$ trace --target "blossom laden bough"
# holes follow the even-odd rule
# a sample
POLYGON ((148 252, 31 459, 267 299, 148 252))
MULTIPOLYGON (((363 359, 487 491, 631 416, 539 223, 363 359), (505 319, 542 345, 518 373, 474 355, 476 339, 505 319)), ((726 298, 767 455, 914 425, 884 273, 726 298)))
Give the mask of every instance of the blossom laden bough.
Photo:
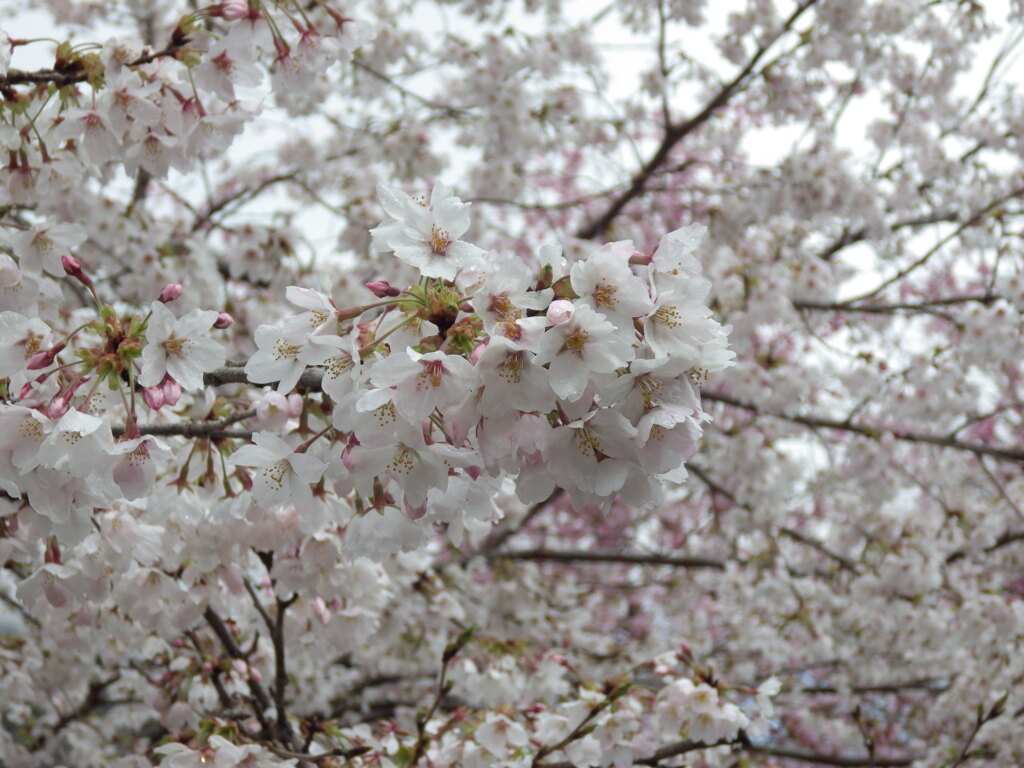
POLYGON ((1024 764, 1020 694, 1021 323, 1019 90, 1007 68, 1023 39, 1010 28, 999 48, 1000 4, 889 0, 738 3, 726 13, 702 13, 701 4, 631 0, 584 19, 571 4, 447 3, 441 35, 421 2, 227 0, 185 10, 169 0, 137 4, 37 2, 50 35, 22 27, 23 3, 0 3, 0 389, 0 761, 17 765, 343 765, 353 768, 767 763, 1002 766, 1024 764), (635 73, 608 56, 607 30, 627 31, 649 58, 635 73), (692 53, 695 34, 720 54, 692 53))

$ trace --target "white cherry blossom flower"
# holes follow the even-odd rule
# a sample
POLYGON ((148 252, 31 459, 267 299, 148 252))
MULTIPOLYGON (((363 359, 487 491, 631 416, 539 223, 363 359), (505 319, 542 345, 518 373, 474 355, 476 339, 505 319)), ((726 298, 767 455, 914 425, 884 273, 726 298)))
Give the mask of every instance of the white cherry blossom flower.
POLYGON ((585 260, 574 263, 570 271, 572 288, 580 298, 580 303, 587 306, 604 315, 617 324, 628 323, 632 318, 645 315, 653 308, 648 288, 633 272, 628 262, 635 250, 632 241, 621 241, 604 245, 585 260))
POLYGON ((484 385, 481 406, 491 417, 510 409, 545 412, 554 408, 555 396, 550 386, 548 373, 536 361, 536 355, 502 336, 493 336, 478 360, 476 368, 484 385))
POLYGON ((306 453, 296 453, 293 447, 272 432, 259 432, 253 436, 253 444, 244 446, 236 451, 230 458, 231 463, 238 466, 252 467, 258 470, 253 476, 253 498, 265 506, 293 503, 300 512, 312 510, 313 500, 310 485, 321 479, 326 465, 319 459, 306 453))
POLYGON ((620 414, 608 408, 588 412, 586 417, 554 429, 546 453, 552 473, 580 491, 605 498, 622 488, 630 474, 630 462, 636 462, 634 440, 637 430, 620 414))
POLYGON ((144 387, 154 386, 162 382, 166 373, 186 390, 200 389, 203 384, 203 374, 224 365, 225 353, 222 346, 207 335, 217 320, 218 314, 215 310, 194 310, 177 319, 167 306, 160 302, 153 302, 146 332, 146 343, 141 355, 141 371, 138 377, 139 384, 144 387))
POLYGON ((0 404, 0 451, 9 451, 13 465, 24 474, 40 465, 39 453, 47 436, 52 429, 54 422, 37 410, 15 405, 0 404))
POLYGON ((302 374, 308 366, 322 364, 332 353, 332 348, 325 345, 306 343, 309 338, 297 340, 287 335, 283 324, 266 324, 256 327, 255 340, 258 351, 250 357, 245 366, 245 373, 252 383, 265 383, 278 382, 277 391, 283 393, 290 392, 297 384, 302 374))
POLYGON ((700 276, 702 269, 700 263, 694 254, 707 232, 707 227, 701 224, 692 224, 664 235, 661 239, 652 259, 651 266, 657 272, 675 276, 683 275, 700 276))
MULTIPOLYGON (((394 388, 394 402, 399 412, 410 419, 422 419, 437 409, 458 404, 470 394, 476 381, 476 372, 473 366, 463 357, 438 351, 427 354, 421 354, 407 347, 404 354, 398 352, 374 364, 370 371, 370 381, 377 387, 394 388)), ((361 400, 358 408, 365 410, 361 400)))
POLYGON ((50 327, 39 318, 29 318, 15 312, 5 311, 0 313, 0 377, 11 378, 24 371, 29 360, 39 352, 51 346, 53 340, 50 327))
POLYGON ((172 454, 168 444, 150 435, 143 435, 138 437, 119 441, 114 447, 114 453, 117 457, 113 464, 112 475, 113 479, 127 499, 136 499, 144 496, 152 491, 157 473, 172 454))
POLYGON ((483 322, 485 331, 492 333, 495 325, 501 323, 514 323, 525 316, 528 309, 539 310, 547 307, 552 293, 551 289, 540 291, 531 291, 530 287, 533 281, 533 273, 521 259, 514 257, 507 257, 493 264, 493 270, 483 285, 474 291, 472 305, 483 322))
POLYGON ((655 299, 654 309, 644 318, 644 339, 657 357, 674 356, 687 360, 691 366, 699 365, 700 357, 700 347, 703 341, 710 339, 712 327, 719 325, 710 319, 710 312, 705 303, 711 284, 701 277, 688 279, 673 279, 669 289, 659 292, 655 299))
POLYGON ((548 363, 552 388, 558 396, 570 401, 580 400, 593 374, 610 374, 633 359, 635 353, 632 347, 629 336, 587 305, 576 303, 572 318, 561 324, 548 329, 539 343, 537 362, 541 364, 548 363))
POLYGON ((476 246, 458 239, 469 229, 470 223, 468 209, 470 204, 461 202, 444 184, 439 182, 434 185, 428 205, 421 205, 397 188, 384 185, 378 186, 378 194, 383 207, 391 219, 371 231, 375 248, 384 251, 393 251, 399 259, 419 269, 423 276, 454 280, 460 269, 479 266, 486 252, 476 246))
POLYGON ((62 277, 64 273, 61 256, 80 245, 86 238, 85 229, 79 225, 67 223, 38 223, 25 230, 12 232, 6 235, 7 244, 18 259, 20 269, 29 275, 38 276, 44 270, 54 276, 62 277))
POLYGON ((529 737, 526 731, 522 726, 502 715, 490 713, 474 732, 474 740, 497 758, 506 758, 509 747, 523 747, 529 743, 529 737))
POLYGON ((67 471, 76 477, 86 477, 98 475, 112 463, 113 440, 109 426, 103 419, 84 413, 72 408, 57 421, 40 447, 36 458, 42 465, 67 471))

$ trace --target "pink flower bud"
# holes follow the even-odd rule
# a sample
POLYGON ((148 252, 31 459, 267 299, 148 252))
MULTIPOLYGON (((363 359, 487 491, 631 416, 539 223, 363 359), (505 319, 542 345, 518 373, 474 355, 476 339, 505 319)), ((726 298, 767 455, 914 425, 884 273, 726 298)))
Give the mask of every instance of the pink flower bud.
POLYGON ((154 410, 158 410, 166 404, 161 384, 142 389, 143 397, 147 405, 154 410))
POLYGON ((546 316, 549 321, 554 325, 560 325, 566 322, 572 318, 575 312, 575 308, 571 301, 560 299, 552 302, 547 309, 546 316))
POLYGON ((70 402, 73 392, 69 390, 57 396, 51 402, 44 410, 45 414, 50 418, 55 420, 60 418, 69 410, 70 402))
POLYGON ((372 281, 364 284, 376 297, 381 298, 394 297, 400 295, 401 291, 395 288, 385 281, 372 281))
POLYGON ((629 263, 633 265, 649 265, 653 260, 653 254, 645 254, 639 251, 634 251, 634 252, 629 259, 629 263))
POLYGON ((182 391, 180 383, 166 374, 161 384, 162 392, 165 404, 169 406, 175 406, 179 399, 182 391))
POLYGON ((35 354, 30 358, 26 366, 28 370, 38 370, 50 366, 54 361, 56 357, 66 346, 64 343, 59 343, 48 350, 42 351, 35 354))
POLYGON ((322 598, 318 596, 312 601, 311 608, 312 611, 318 620, 325 626, 329 624, 331 619, 331 615, 325 603, 322 598))
POLYGON ((216 320, 213 325, 214 328, 223 330, 231 327, 235 322, 229 313, 222 311, 220 311, 216 320))
POLYGON ((209 15, 215 17, 223 18, 227 20, 236 20, 248 17, 253 11, 246 0, 225 0, 209 11, 209 15))
POLYGON ((479 359, 482 355, 487 346, 487 341, 485 340, 475 346, 471 353, 470 360, 472 364, 476 365, 479 359))
POLYGON ((64 269, 67 274, 75 278, 88 287, 92 287, 92 281, 84 272, 80 262, 74 257, 68 254, 64 254, 60 257, 64 269))
POLYGON ((177 283, 169 283, 163 287, 158 297, 158 301, 162 303, 168 303, 175 300, 181 296, 183 292, 183 288, 181 284, 177 283))
POLYGON ((37 385, 41 385, 49 376, 50 372, 42 374, 32 381, 27 382, 21 389, 19 396, 19 400, 27 400, 30 396, 37 385))

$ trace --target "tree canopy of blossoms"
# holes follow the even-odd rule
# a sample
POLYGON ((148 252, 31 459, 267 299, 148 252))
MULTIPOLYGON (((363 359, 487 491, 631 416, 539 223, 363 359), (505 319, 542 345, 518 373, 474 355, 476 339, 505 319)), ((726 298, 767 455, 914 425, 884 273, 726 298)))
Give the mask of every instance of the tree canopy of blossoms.
POLYGON ((512 0, 0 0, 0 767, 630 768, 794 768, 798 766, 996 768, 1024 765, 1024 95, 1016 63, 1024 38, 1021 0, 620 0, 612 3, 512 0))

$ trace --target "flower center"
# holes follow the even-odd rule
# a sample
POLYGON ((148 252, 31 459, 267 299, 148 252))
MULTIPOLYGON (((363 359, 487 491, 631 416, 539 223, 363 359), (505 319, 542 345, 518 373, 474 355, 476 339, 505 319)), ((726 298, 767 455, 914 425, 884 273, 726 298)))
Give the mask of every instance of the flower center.
POLYGON ((432 251, 435 255, 442 256, 446 255, 446 251, 452 241, 448 232, 434 225, 432 229, 430 245, 431 244, 432 251))
POLYGON ((589 337, 589 333, 581 329, 566 338, 564 348, 570 352, 579 356, 582 355, 589 337))
POLYGON ((507 383, 512 384, 519 384, 521 380, 521 375, 524 365, 522 352, 513 352, 508 354, 499 369, 498 374, 501 379, 507 383))
POLYGON ((662 388, 662 383, 647 375, 644 375, 637 378, 636 383, 641 395, 645 410, 651 410, 655 405, 654 401, 662 388))
POLYGON ((285 460, 282 460, 264 469, 261 473, 266 482, 277 490, 280 490, 283 486, 285 478, 290 469, 289 463, 285 460))
POLYGON ((676 328, 681 327, 680 316, 676 307, 668 305, 663 305, 655 312, 653 317, 655 321, 660 323, 668 328, 676 328))
POLYGON ((428 387, 437 388, 441 386, 444 369, 442 361, 430 361, 421 363, 423 369, 418 375, 418 379, 416 387, 417 390, 428 387))
POLYGON ((508 296, 504 295, 491 296, 489 310, 499 317, 503 321, 511 321, 516 319, 518 315, 514 306, 508 296))
POLYGON ((405 446, 401 444, 396 450, 394 455, 387 468, 390 472, 403 475, 408 475, 414 468, 414 452, 405 446))
POLYGON ((584 427, 577 431, 576 438, 578 448, 580 455, 586 458, 592 458, 596 460, 603 457, 601 450, 600 440, 588 428, 584 427))
POLYGON ((290 358, 295 358, 302 349, 299 345, 290 344, 281 339, 275 341, 274 350, 274 360, 280 360, 290 358))
POLYGON ((41 443, 43 439, 43 431, 41 423, 32 418, 25 418, 18 427, 18 431, 21 436, 41 443))
POLYGON ((598 305, 607 308, 612 308, 620 302, 616 297, 616 288, 605 282, 601 282, 595 289, 592 294, 595 301, 598 305))
POLYGON ((191 347, 191 343, 189 339, 179 338, 173 335, 161 343, 161 345, 165 351, 168 357, 180 359, 185 357, 191 347))
POLYGON ((29 332, 25 338, 24 342, 25 350, 25 357, 29 358, 41 349, 42 336, 29 332))
POLYGON ((327 375, 333 378, 337 378, 355 366, 351 354, 343 353, 326 360, 325 364, 327 375))

